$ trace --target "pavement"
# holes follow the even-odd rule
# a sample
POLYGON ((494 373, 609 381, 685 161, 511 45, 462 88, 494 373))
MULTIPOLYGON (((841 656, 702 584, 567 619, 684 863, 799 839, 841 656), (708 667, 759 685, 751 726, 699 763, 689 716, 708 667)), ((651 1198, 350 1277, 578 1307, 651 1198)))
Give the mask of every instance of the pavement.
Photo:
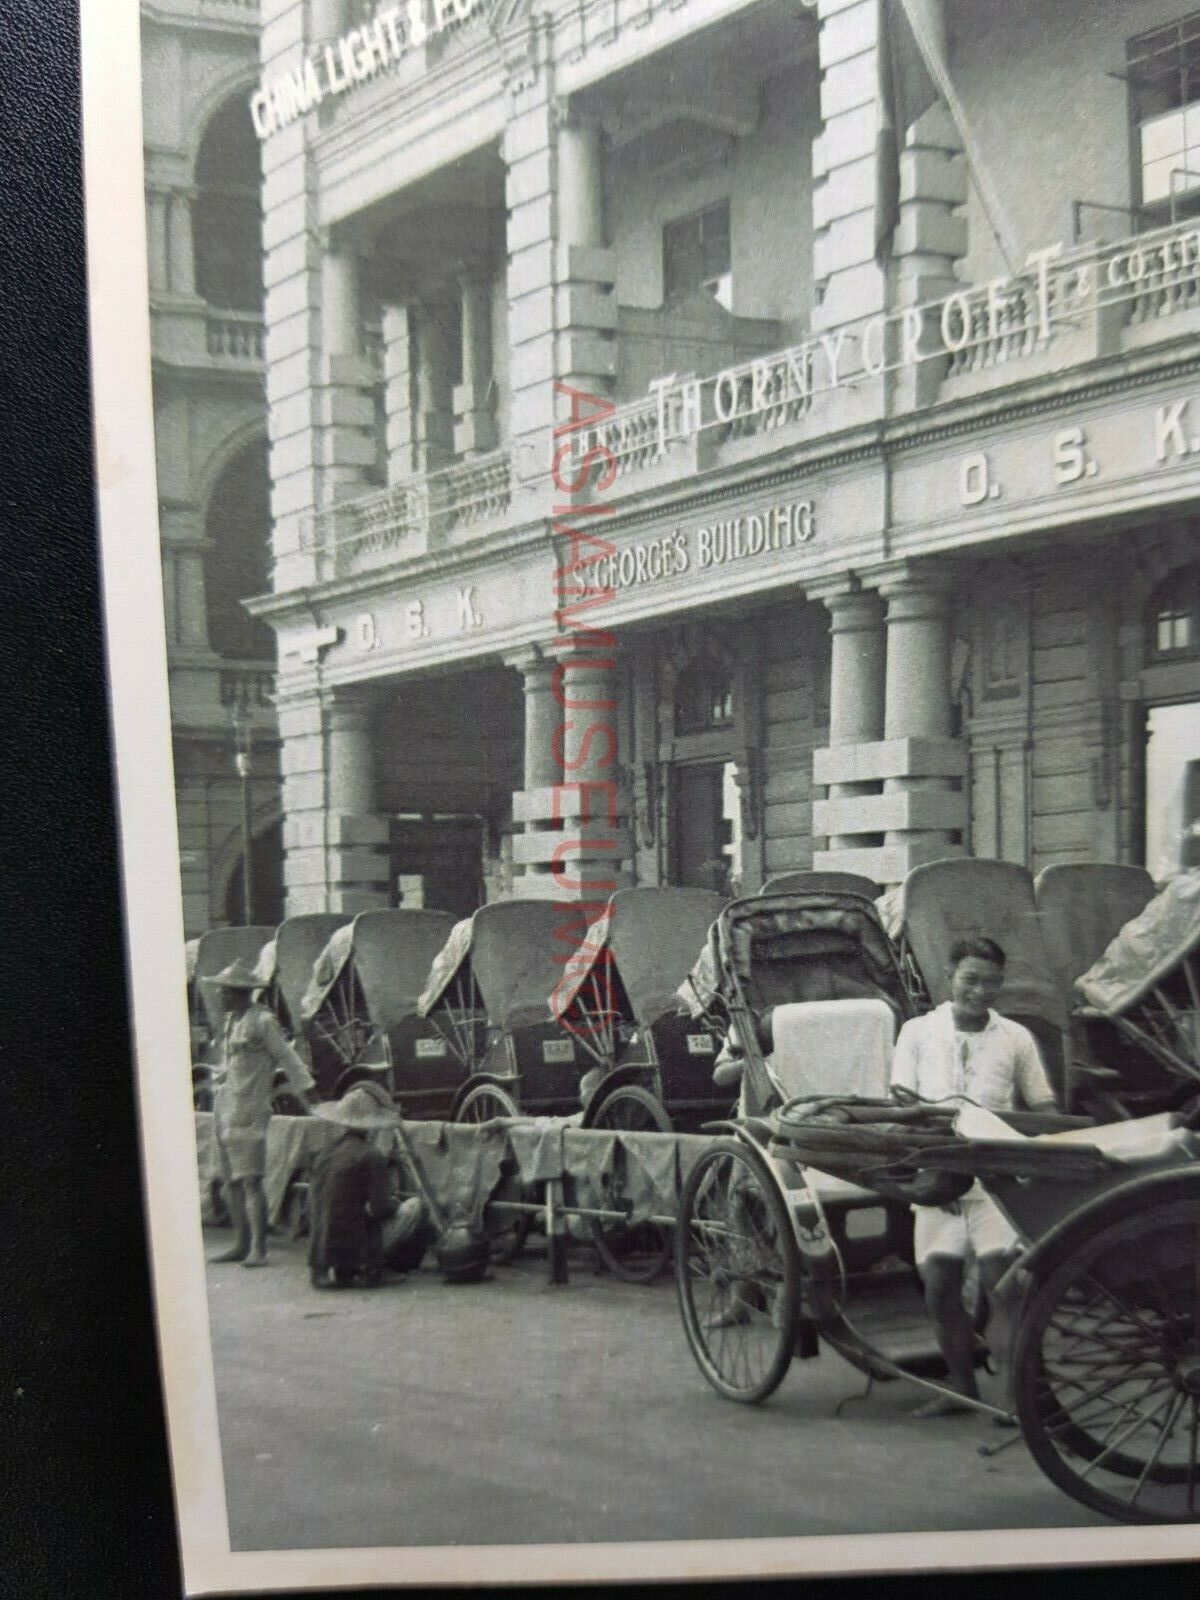
MULTIPOLYGON (((553 1287, 538 1256, 501 1269, 482 1285, 448 1286, 429 1268, 376 1291, 315 1292, 309 1285, 302 1244, 275 1243, 270 1268, 250 1273, 233 1264, 208 1267, 209 1307, 232 1546, 235 1551, 288 1548, 742 1538, 853 1533, 1107 1525, 1046 1482, 1019 1441, 990 1461, 977 1452, 1000 1437, 983 1417, 918 1421, 910 1415, 923 1393, 908 1384, 883 1384, 834 1415, 838 1402, 863 1393, 864 1379, 832 1353, 794 1364, 776 1396, 758 1408, 725 1402, 706 1385, 686 1345, 671 1278, 644 1288, 599 1276, 586 1247, 572 1254, 571 1283, 553 1287)), ((208 1229, 210 1254, 229 1234, 208 1229)))

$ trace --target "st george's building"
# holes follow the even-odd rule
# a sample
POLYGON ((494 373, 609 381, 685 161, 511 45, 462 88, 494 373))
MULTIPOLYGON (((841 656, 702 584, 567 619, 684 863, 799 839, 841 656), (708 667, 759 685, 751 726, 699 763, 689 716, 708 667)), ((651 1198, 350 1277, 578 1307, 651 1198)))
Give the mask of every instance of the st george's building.
POLYGON ((262 164, 271 541, 270 587, 250 608, 275 634, 286 901, 289 912, 419 901, 464 913, 495 894, 545 894, 568 883, 693 884, 752 893, 771 874, 814 866, 862 871, 887 886, 930 859, 962 853, 1020 862, 1143 861, 1159 874, 1189 860, 1200 785, 1200 16, 1157 1, 781 0, 418 0, 379 8, 352 0, 263 0, 260 67, 248 99, 262 164), (586 784, 605 785, 602 817, 587 803, 586 784), (606 737, 586 737, 602 707, 606 737))

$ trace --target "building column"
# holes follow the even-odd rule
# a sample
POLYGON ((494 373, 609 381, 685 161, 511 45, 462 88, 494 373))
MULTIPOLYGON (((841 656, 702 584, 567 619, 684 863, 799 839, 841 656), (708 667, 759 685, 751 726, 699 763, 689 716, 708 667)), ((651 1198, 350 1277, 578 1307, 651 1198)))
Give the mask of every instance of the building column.
POLYGON ((422 302, 416 310, 415 367, 416 420, 415 443, 415 464, 417 472, 430 473, 450 463, 453 452, 452 367, 454 356, 448 329, 446 303, 430 299, 422 302))
POLYGON ((415 406, 412 323, 408 307, 399 303, 384 306, 382 324, 384 346, 386 474, 389 485, 397 484, 411 477, 414 471, 415 449, 415 406))
POLYGON ((462 343, 462 381, 454 389, 452 399, 454 419, 453 446, 457 454, 468 456, 483 454, 495 448, 497 440, 494 412, 489 393, 492 376, 492 285, 481 276, 464 275, 460 280, 462 343))
MULTIPOLYGON (((835 752, 878 743, 884 731, 885 651, 884 608, 877 594, 841 586, 829 592, 808 591, 808 597, 822 599, 830 615, 830 752, 835 752)), ((855 824, 858 814, 852 802, 859 797, 880 792, 877 781, 830 782, 826 800, 814 802, 813 832, 828 837, 830 853, 863 848, 855 824)))
POLYGON ((525 830, 514 838, 514 864, 521 869, 513 888, 520 895, 569 901, 604 902, 613 891, 632 882, 633 847, 621 755, 622 705, 616 649, 601 657, 555 659, 540 651, 523 652, 507 661, 524 673, 526 700, 524 790, 513 797, 514 820, 525 830))
POLYGON ((362 348, 362 315, 359 259, 351 253, 325 248, 320 257, 320 343, 319 380, 314 389, 316 433, 315 462, 321 476, 316 487, 318 506, 322 507, 369 493, 371 474, 378 464, 378 441, 374 394, 376 376, 362 348))
POLYGON ((815 332, 883 311, 886 303, 886 278, 875 257, 875 223, 879 82, 878 48, 881 7, 878 0, 818 0, 820 87, 822 131, 813 142, 813 267, 817 298, 812 317, 815 332))
POLYGON ((388 820, 374 812, 371 704, 366 698, 340 692, 323 702, 315 693, 280 698, 278 710, 282 751, 285 863, 284 870, 288 915, 317 910, 356 912, 388 904, 388 820))
POLYGON ((195 295, 194 248, 192 218, 192 194, 190 190, 176 190, 167 197, 167 260, 170 292, 176 297, 191 297, 195 295))
POLYGON ((831 848, 815 855, 816 868, 859 872, 884 885, 899 883, 915 865, 962 851, 960 837, 966 826, 966 795, 960 791, 967 764, 962 740, 952 737, 946 592, 932 577, 904 566, 887 570, 874 580, 887 603, 885 669, 880 677, 879 611, 868 625, 867 596, 858 607, 835 595, 826 601, 834 615, 830 748, 814 753, 814 782, 826 786, 829 798, 814 805, 813 833, 828 835, 831 848))
MULTIPOLYGON (((553 96, 547 68, 522 80, 514 91, 502 144, 506 167, 508 279, 511 392, 510 431, 517 460, 518 495, 545 498, 553 446, 550 430, 568 415, 569 400, 555 389, 555 380, 601 400, 611 395, 616 368, 615 258, 606 245, 603 222, 603 153, 599 128, 573 118, 553 96)), ((580 402, 584 415, 597 408, 580 402)))
POLYGON ((163 190, 146 188, 146 216, 149 290, 156 294, 167 292, 170 282, 167 228, 169 197, 163 190))

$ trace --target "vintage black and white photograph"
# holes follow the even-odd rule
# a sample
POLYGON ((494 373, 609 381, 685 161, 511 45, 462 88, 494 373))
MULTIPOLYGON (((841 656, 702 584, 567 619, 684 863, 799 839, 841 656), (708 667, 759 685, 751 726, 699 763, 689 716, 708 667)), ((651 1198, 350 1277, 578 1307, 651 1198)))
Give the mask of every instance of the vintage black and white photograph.
POLYGON ((98 440, 148 1206, 185 1572, 193 1594, 306 1583, 608 1579, 1165 1559, 1200 1553, 1200 15, 1173 0, 133 0, 85 61, 98 440), (117 417, 109 367, 141 398, 117 417))

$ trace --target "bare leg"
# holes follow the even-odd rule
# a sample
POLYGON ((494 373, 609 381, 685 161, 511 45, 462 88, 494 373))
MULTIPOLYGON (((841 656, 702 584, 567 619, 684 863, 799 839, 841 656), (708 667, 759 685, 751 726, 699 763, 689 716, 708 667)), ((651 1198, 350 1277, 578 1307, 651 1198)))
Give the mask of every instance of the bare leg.
MULTIPOLYGON (((948 1366, 950 1387, 966 1397, 977 1398, 974 1371, 975 1333, 962 1301, 963 1259, 948 1255, 930 1255, 921 1265, 927 1307, 933 1322, 938 1345, 948 1366)), ((914 1414, 923 1417, 945 1415, 968 1409, 956 1404, 951 1396, 920 1406, 914 1414)))
POLYGON ((261 1178, 257 1177, 245 1179, 246 1206, 249 1222, 249 1250, 243 1262, 245 1267, 259 1267, 267 1264, 266 1244, 267 1214, 265 1194, 261 1178))
POLYGON ((244 1185, 242 1180, 229 1180, 226 1186, 235 1236, 232 1246, 208 1259, 213 1263, 237 1262, 246 1260, 251 1248, 251 1237, 244 1185))
POLYGON ((996 1285, 1012 1263, 1012 1256, 1006 1253, 990 1253, 980 1258, 979 1269, 989 1305, 987 1329, 987 1344, 996 1366, 999 1383, 999 1403, 1011 1411, 1013 1406, 1012 1367, 1012 1350, 1021 1300, 1021 1290, 1015 1281, 1011 1281, 998 1293, 996 1285))

